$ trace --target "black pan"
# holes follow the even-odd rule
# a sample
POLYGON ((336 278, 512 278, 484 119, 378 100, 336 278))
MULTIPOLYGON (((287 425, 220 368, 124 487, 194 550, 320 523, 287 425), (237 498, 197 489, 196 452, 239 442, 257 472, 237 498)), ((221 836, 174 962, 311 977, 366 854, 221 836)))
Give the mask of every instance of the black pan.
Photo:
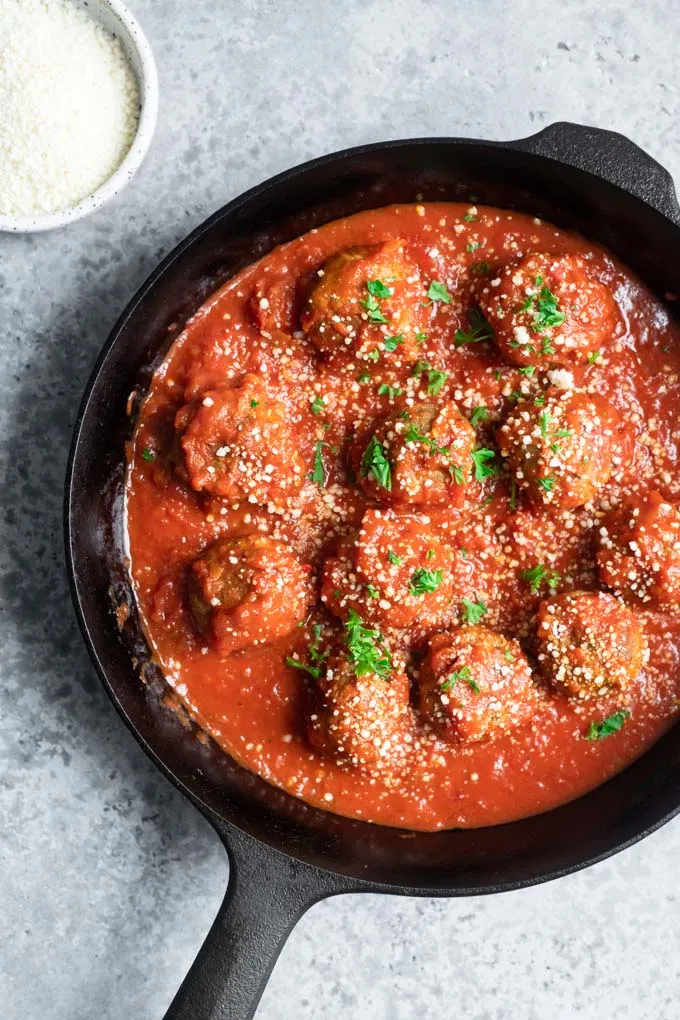
POLYGON ((87 387, 76 425, 66 481, 66 543, 72 593, 83 634, 100 677, 120 714, 149 756, 212 823, 227 848, 231 871, 226 897, 207 939, 166 1015, 173 1020, 244 1020, 253 1016, 265 983, 286 938, 303 912, 317 900, 335 893, 365 891, 441 897, 495 893, 549 880, 595 863, 643 838, 680 810, 680 729, 675 727, 639 761, 595 791, 559 809, 520 822, 473 831, 414 833, 342 818, 305 805, 243 769, 162 702, 168 690, 147 655, 124 565, 122 501, 126 441, 134 425, 125 408, 131 390, 147 386, 150 374, 187 318, 216 286, 274 246, 330 219, 396 201, 423 199, 473 200, 524 210, 578 231, 613 250, 659 295, 680 291, 680 210, 668 172, 620 134, 559 123, 527 139, 506 143, 453 139, 424 139, 363 146, 318 159, 259 185, 212 216, 169 255, 135 295, 106 342, 87 387))

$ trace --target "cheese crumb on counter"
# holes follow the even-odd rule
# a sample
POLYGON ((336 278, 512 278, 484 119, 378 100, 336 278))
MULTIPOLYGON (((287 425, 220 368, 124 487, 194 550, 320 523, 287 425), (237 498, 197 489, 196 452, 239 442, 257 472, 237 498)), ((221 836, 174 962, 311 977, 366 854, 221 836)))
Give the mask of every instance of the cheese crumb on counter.
POLYGON ((140 97, 136 79, 119 42, 72 0, 0 0, 0 215, 26 215, 66 210, 86 198, 107 180, 123 161, 137 131, 140 97))

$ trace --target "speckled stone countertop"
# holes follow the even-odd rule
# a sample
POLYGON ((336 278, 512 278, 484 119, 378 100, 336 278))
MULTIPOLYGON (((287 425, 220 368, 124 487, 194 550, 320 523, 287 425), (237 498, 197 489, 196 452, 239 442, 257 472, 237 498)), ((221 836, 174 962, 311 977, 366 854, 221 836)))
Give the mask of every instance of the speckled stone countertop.
MULTIPOLYGON (((559 118, 616 128, 634 139, 677 175, 680 169, 677 56, 672 43, 680 25, 680 7, 665 0, 627 5, 609 0, 448 2, 444 0, 350 0, 340 5, 320 0, 128 0, 149 35, 159 66, 162 101, 158 131, 143 172, 120 198, 96 216, 57 233, 21 238, 0 235, 2 529, 0 535, 2 594, 0 832, 0 1014, 4 1020, 136 1020, 160 1018, 202 941, 226 888, 225 854, 207 824, 152 766, 116 717, 91 668, 71 612, 62 562, 61 495, 67 447, 80 395, 98 349, 130 295, 163 254, 213 210, 255 182, 314 155, 364 141, 417 135, 524 136, 559 118)), ((439 901, 353 895, 321 903, 303 917, 282 954, 257 1013, 258 1020, 402 1020, 464 1016, 470 1020, 545 1020, 549 1018, 676 1020, 680 993, 680 920, 677 909, 680 824, 676 821, 641 844, 593 870, 544 886, 492 898, 439 901)))

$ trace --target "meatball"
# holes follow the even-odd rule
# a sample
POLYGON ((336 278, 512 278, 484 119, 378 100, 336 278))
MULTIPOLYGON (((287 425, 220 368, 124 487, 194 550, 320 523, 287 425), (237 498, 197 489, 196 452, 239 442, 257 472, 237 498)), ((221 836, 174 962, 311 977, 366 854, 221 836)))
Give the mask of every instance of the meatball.
POLYGON ((543 253, 534 253, 508 264, 497 273, 500 284, 496 286, 485 280, 478 290, 477 296, 480 306, 494 333, 498 346, 508 360, 521 365, 563 363, 584 360, 612 335, 617 321, 617 309, 613 296, 605 286, 593 278, 587 261, 580 254, 554 255, 543 253))
POLYGON ((463 417, 454 403, 448 403, 439 409, 435 404, 427 402, 409 408, 407 419, 402 411, 384 419, 367 439, 365 435, 355 442, 351 455, 355 474, 367 494, 376 500, 394 505, 408 504, 417 505, 442 504, 458 507, 464 502, 467 484, 472 476, 472 454, 476 444, 476 434, 469 422, 463 417))
POLYGON ((299 450, 299 438, 291 427, 289 410, 280 402, 269 396, 263 382, 257 375, 246 374, 240 386, 209 391, 200 398, 181 409, 176 416, 175 426, 179 433, 186 477, 195 491, 204 491, 231 501, 245 500, 263 505, 283 499, 298 492, 304 483, 304 466, 299 450))
POLYGON ((189 603, 197 628, 219 652, 226 655, 252 645, 269 643, 291 632, 303 617, 314 600, 311 569, 281 543, 263 535, 254 534, 222 539, 211 546, 190 567, 188 581, 189 603))
POLYGON ((646 658, 646 645, 638 619, 623 603, 608 593, 575 591, 548 598, 540 604, 538 612, 538 661, 549 682, 569 696, 584 700, 594 699, 610 693, 627 691, 635 680, 646 658))
POLYGON ((413 718, 409 703, 410 685, 405 672, 395 670, 384 676, 374 672, 358 674, 355 666, 343 653, 329 662, 324 683, 324 694, 321 708, 310 717, 308 729, 310 743, 323 753, 368 772, 384 771, 397 772, 403 768, 412 746, 413 718))
POLYGON ((558 510, 578 507, 591 500, 611 476, 620 419, 615 409, 602 397, 573 391, 552 393, 548 391, 543 406, 521 402, 498 432, 501 454, 508 459, 511 470, 520 489, 524 490, 533 504, 558 510))
POLYGON ((404 240, 392 240, 378 245, 353 248, 332 257, 324 266, 302 312, 302 328, 321 351, 330 354, 342 349, 351 349, 364 354, 378 352, 378 357, 388 356, 416 360, 419 356, 417 334, 425 329, 429 320, 430 308, 425 301, 425 290, 416 267, 404 251, 404 240), (386 355, 385 340, 392 337, 397 349, 392 355, 386 355))
POLYGON ((602 520, 598 534, 599 549, 597 555, 600 577, 604 584, 625 597, 647 605, 671 608, 680 606, 680 509, 664 500, 658 492, 652 492, 630 501, 611 512, 602 520))
POLYGON ((368 509, 364 515, 359 533, 341 543, 336 555, 328 559, 323 568, 321 594, 322 600, 335 615, 345 620, 352 609, 370 622, 382 627, 399 629, 415 626, 422 632, 435 627, 449 608, 453 582, 453 553, 442 541, 438 532, 421 516, 411 514, 399 516, 388 510, 368 509))
POLYGON ((529 664, 519 644, 483 626, 466 626, 448 633, 439 633, 432 639, 428 653, 421 670, 419 685, 421 711, 443 738, 453 743, 470 744, 494 738, 530 719, 536 706, 537 697, 529 664))

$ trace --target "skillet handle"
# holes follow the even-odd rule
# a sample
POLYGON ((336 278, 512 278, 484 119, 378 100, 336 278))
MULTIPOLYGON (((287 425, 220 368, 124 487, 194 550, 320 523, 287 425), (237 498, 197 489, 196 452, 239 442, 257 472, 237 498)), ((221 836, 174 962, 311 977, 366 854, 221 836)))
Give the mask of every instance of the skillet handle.
POLYGON ((665 168, 642 149, 623 135, 613 131, 566 122, 558 122, 527 138, 500 144, 511 148, 556 160, 597 176, 641 199, 675 223, 680 225, 680 209, 673 179, 665 168))
POLYGON ((199 953, 165 1015, 165 1020, 252 1020, 267 981, 287 938, 297 922, 311 905, 328 896, 357 889, 356 883, 298 862, 258 842, 240 831, 220 823, 218 831, 226 847, 230 864, 229 884, 224 900, 199 953))

